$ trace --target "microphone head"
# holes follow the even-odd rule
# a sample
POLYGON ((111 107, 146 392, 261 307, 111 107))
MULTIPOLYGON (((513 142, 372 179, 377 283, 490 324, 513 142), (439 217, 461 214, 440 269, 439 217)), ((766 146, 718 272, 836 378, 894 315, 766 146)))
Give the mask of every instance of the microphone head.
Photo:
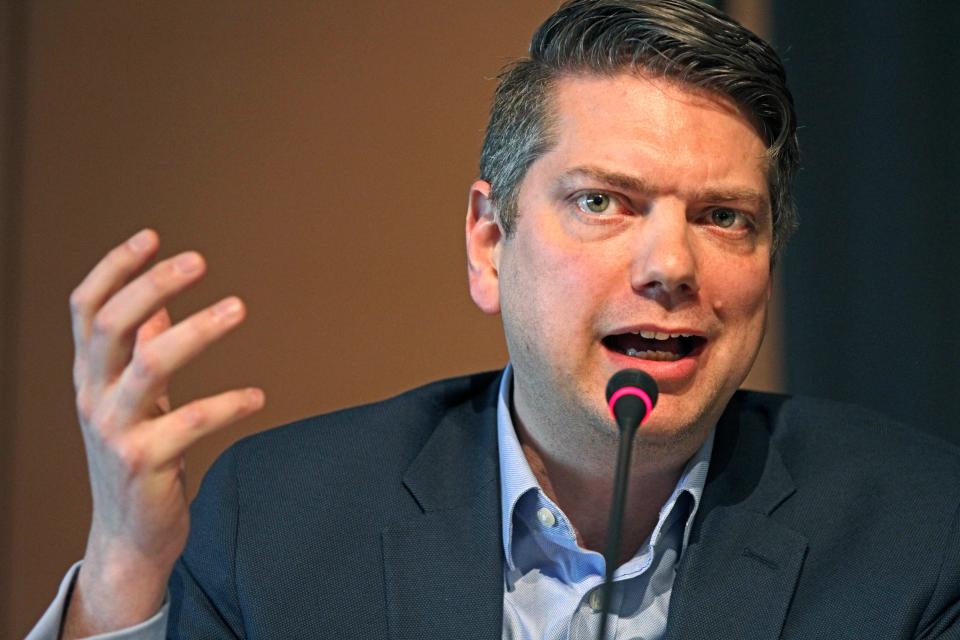
POLYGON ((606 396, 611 413, 621 429, 627 428, 632 429, 646 421, 656 404, 658 397, 658 387, 656 381, 647 373, 638 369, 624 369, 611 376, 606 388, 606 396))

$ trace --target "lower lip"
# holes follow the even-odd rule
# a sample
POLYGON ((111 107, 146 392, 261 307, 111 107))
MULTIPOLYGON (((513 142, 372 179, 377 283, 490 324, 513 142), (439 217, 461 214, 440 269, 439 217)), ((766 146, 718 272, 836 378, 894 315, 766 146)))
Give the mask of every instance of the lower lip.
POLYGON ((619 352, 604 347, 607 356, 618 370, 628 368, 640 369, 652 376, 662 388, 667 385, 682 383, 691 380, 699 365, 699 359, 702 354, 702 349, 696 355, 689 355, 674 361, 663 361, 649 360, 628 356, 619 352))

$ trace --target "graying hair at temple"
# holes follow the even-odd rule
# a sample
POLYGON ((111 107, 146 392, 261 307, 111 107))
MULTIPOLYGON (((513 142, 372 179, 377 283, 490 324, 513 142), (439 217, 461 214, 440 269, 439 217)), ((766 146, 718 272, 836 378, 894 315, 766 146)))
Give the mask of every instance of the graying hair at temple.
POLYGON ((550 106, 551 88, 560 77, 571 74, 614 74, 632 70, 661 75, 727 96, 749 115, 766 145, 769 163, 769 188, 773 221, 773 258, 777 257, 797 224, 790 186, 799 161, 794 107, 781 61, 771 46, 718 10, 697 0, 573 0, 562 5, 533 35, 529 57, 512 63, 501 72, 481 153, 480 177, 490 183, 498 220, 509 237, 515 228, 519 187, 530 165, 555 145, 550 106))

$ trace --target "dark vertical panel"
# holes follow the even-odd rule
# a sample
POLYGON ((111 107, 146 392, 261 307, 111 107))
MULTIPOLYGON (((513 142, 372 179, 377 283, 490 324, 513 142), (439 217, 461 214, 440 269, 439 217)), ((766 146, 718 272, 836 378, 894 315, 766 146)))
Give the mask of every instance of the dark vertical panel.
POLYGON ((803 224, 785 260, 788 383, 791 391, 833 397, 865 404, 960 443, 960 386, 958 380, 960 305, 954 291, 960 267, 960 219, 953 210, 960 172, 953 156, 960 145, 956 119, 960 94, 957 70, 960 56, 954 37, 960 27, 960 6, 949 2, 883 3, 861 1, 829 4, 827 10, 816 10, 811 3, 775 3, 774 25, 778 49, 784 54, 800 115, 804 167, 799 177, 797 197, 803 224))
POLYGON ((16 408, 17 382, 13 363, 19 303, 20 215, 22 210, 22 169, 23 153, 22 124, 24 115, 26 42, 25 11, 23 3, 11 0, 0 4, 0 78, 2 101, 0 105, 0 215, 0 554, 0 635, 14 637, 7 632, 11 626, 11 603, 8 597, 13 588, 10 573, 9 540, 12 527, 11 502, 13 443, 16 424, 16 408))

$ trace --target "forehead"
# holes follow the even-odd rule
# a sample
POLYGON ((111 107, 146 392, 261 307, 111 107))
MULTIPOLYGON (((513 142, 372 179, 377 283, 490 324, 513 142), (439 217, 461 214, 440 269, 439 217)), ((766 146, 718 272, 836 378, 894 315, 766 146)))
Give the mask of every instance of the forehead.
POLYGON ((647 177, 703 184, 714 181, 740 181, 746 186, 766 189, 768 158, 763 140, 747 115, 729 98, 679 81, 637 73, 624 73, 615 75, 578 74, 561 77, 553 87, 550 114, 550 132, 554 146, 540 159, 552 163, 591 161, 621 172, 643 172, 647 177))

